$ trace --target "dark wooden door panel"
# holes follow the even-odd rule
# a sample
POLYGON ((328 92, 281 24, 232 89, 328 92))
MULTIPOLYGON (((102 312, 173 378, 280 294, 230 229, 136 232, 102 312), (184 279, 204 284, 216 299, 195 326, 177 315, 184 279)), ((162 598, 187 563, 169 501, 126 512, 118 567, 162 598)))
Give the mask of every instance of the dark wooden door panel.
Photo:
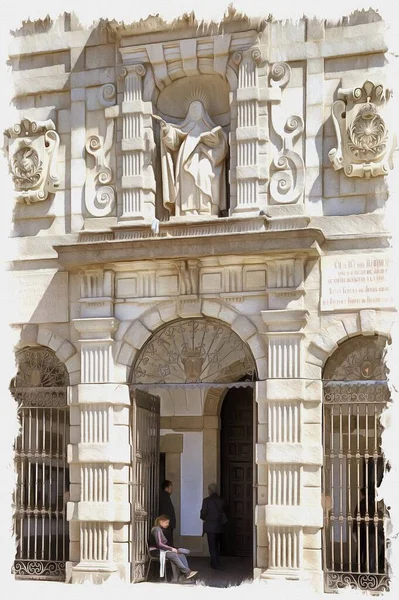
POLYGON ((222 493, 227 503, 228 523, 222 542, 222 551, 225 555, 243 557, 252 555, 253 533, 253 404, 252 388, 237 388, 229 391, 223 405, 221 417, 221 447, 222 493))

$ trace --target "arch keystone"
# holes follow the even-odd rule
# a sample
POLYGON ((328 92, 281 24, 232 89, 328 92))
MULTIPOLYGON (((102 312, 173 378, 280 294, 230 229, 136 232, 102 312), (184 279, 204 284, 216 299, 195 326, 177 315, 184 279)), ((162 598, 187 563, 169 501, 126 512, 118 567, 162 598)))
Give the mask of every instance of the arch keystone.
POLYGON ((360 318, 360 323, 361 333, 364 335, 374 335, 376 326, 376 310, 361 310, 359 314, 360 318))

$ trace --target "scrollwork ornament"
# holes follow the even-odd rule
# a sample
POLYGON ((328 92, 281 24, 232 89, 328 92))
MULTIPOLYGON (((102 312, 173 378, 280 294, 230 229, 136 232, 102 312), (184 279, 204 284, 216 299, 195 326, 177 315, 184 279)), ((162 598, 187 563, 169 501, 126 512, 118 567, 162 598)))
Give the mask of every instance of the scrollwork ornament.
POLYGON ((332 116, 337 138, 337 146, 329 151, 329 158, 335 170, 343 169, 345 174, 349 177, 362 177, 369 178, 388 174, 389 170, 393 168, 392 156, 396 148, 396 137, 387 127, 385 111, 387 102, 391 96, 391 91, 387 90, 381 85, 376 86, 367 80, 363 86, 353 89, 339 89, 338 98, 334 103, 332 109, 332 116))
POLYGON ((233 63, 238 66, 241 63, 242 59, 242 53, 238 51, 233 54, 232 59, 233 63))
POLYGON ((270 74, 270 85, 273 87, 278 87, 283 88, 289 83, 291 76, 291 71, 290 67, 287 63, 281 62, 277 62, 279 63, 274 63, 271 69, 270 74))
POLYGON ((104 146, 103 139, 99 136, 94 135, 89 137, 86 143, 86 149, 88 153, 95 157, 96 162, 95 169, 96 173, 95 176, 101 184, 106 184, 111 182, 113 174, 111 168, 106 164, 106 160, 104 150, 104 146))
POLYGON ((92 216, 97 217, 103 217, 107 216, 111 214, 115 206, 115 192, 112 186, 102 186, 96 190, 94 197, 91 202, 89 197, 86 201, 86 205, 88 210, 92 216))
POLYGON ((17 201, 29 204, 44 200, 48 198, 49 193, 55 193, 59 187, 60 181, 57 172, 57 157, 60 140, 54 124, 51 120, 39 122, 35 122, 28 119, 24 119, 4 132, 5 138, 5 144, 4 149, 9 162, 9 166, 14 185, 17 201))
POLYGON ((253 59, 255 63, 260 63, 262 60, 262 54, 260 49, 259 48, 255 48, 252 52, 252 59, 253 59))
POLYGON ((294 149, 294 142, 303 132, 304 127, 302 118, 297 115, 292 115, 287 120, 284 128, 283 147, 279 154, 275 157, 271 166, 272 174, 270 180, 270 194, 272 199, 278 204, 289 204, 296 203, 303 195, 305 183, 305 168, 303 159, 294 149))
POLYGON ((114 84, 110 83, 103 85, 100 89, 100 101, 102 105, 106 107, 114 105, 116 101, 116 88, 114 84))

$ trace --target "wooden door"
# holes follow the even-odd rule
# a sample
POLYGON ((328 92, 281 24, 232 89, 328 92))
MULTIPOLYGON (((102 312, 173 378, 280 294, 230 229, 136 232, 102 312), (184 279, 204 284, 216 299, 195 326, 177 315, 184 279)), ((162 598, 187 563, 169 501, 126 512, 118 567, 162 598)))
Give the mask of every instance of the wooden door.
POLYGON ((232 388, 227 394, 223 404, 221 416, 221 490, 227 506, 228 522, 225 533, 222 537, 222 553, 227 556, 247 557, 252 556, 253 548, 253 393, 251 388, 232 388))

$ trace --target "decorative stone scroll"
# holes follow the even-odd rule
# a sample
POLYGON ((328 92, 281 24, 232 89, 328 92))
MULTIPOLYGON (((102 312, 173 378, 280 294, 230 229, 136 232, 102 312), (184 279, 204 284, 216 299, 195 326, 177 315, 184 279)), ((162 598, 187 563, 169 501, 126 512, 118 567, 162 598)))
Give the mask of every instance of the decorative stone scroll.
POLYGON ((5 151, 9 161, 9 166, 14 184, 17 201, 29 204, 46 200, 49 194, 57 191, 60 181, 56 170, 57 156, 60 140, 53 121, 32 121, 28 119, 23 120, 5 131, 5 151))
POLYGON ((115 191, 114 187, 110 185, 113 181, 114 175, 109 163, 109 157, 114 141, 115 119, 117 115, 117 107, 114 106, 116 98, 116 87, 112 84, 107 84, 101 87, 100 101, 105 107, 106 133, 105 138, 100 135, 93 135, 89 137, 86 143, 86 149, 87 153, 93 156, 95 160, 94 168, 89 171, 85 187, 85 200, 86 208, 90 215, 94 217, 106 217, 112 214, 115 208, 115 191))
MULTIPOLYGON (((296 203, 303 198, 305 183, 305 168, 303 158, 294 148, 295 143, 303 133, 304 129, 303 119, 298 115, 291 115, 286 119, 284 127, 281 132, 279 122, 280 110, 278 105, 271 103, 271 123, 274 130, 281 139, 282 143, 282 148, 274 158, 271 165, 271 169, 269 191, 272 203, 279 204, 291 204, 296 203)), ((291 76, 291 70, 288 64, 284 63, 275 63, 272 68, 270 74, 270 83, 271 87, 278 87, 282 90, 288 83, 291 76)))
POLYGON ((351 89, 338 89, 338 98, 332 106, 332 118, 334 123, 337 139, 337 147, 330 150, 329 155, 330 160, 335 170, 344 169, 344 173, 349 177, 363 177, 368 178, 385 175, 393 168, 392 156, 396 146, 396 137, 388 128, 384 116, 386 105, 392 95, 391 91, 386 89, 381 85, 375 85, 367 80, 362 87, 351 89))

